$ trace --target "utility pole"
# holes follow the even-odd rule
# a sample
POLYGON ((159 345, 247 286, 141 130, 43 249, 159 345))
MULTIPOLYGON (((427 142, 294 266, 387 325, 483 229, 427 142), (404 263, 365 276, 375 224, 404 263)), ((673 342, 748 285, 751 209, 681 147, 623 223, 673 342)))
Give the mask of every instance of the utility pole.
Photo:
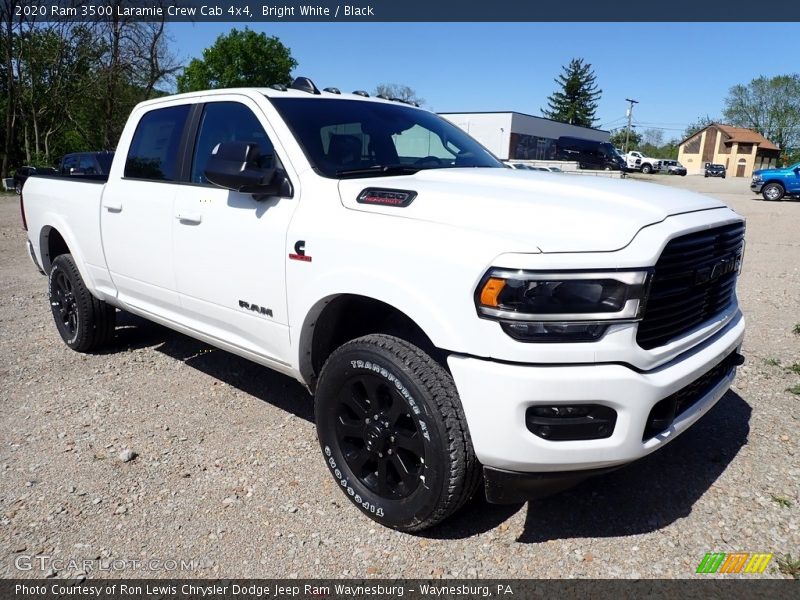
POLYGON ((627 154, 629 139, 630 135, 632 118, 633 106, 639 102, 636 100, 626 98, 626 101, 630 103, 629 108, 627 112, 628 120, 626 133, 625 144, 623 152, 627 154))

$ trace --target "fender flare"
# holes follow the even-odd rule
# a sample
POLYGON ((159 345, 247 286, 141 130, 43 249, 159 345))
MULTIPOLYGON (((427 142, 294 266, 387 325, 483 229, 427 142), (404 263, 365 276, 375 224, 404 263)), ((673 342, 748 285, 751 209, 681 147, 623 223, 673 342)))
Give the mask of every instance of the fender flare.
POLYGON ((51 269, 52 261, 49 255, 48 244, 50 232, 54 230, 61 236, 65 243, 87 288, 92 294, 97 295, 95 283, 86 266, 80 247, 74 234, 68 223, 56 214, 49 212, 43 215, 45 225, 41 226, 38 236, 38 245, 39 255, 42 267, 48 275, 51 269))
POLYGON ((316 320, 328 304, 336 298, 345 295, 361 296, 383 303, 404 314, 419 327, 437 348, 447 349, 462 347, 459 333, 452 320, 446 317, 445 307, 440 307, 418 290, 384 274, 364 273, 349 269, 331 271, 313 282, 313 293, 309 288, 297 296, 306 300, 299 307, 296 320, 290 317, 290 332, 295 348, 296 368, 305 375, 310 372, 311 350, 316 320))

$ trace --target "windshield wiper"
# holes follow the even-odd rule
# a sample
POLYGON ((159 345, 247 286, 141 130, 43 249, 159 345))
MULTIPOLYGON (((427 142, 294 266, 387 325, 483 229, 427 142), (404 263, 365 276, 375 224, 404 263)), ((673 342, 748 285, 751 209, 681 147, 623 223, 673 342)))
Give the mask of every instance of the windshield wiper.
POLYGON ((394 164, 392 165, 376 165, 369 167, 350 169, 345 169, 336 171, 337 177, 360 176, 370 176, 393 175, 414 174, 426 167, 415 165, 394 164))

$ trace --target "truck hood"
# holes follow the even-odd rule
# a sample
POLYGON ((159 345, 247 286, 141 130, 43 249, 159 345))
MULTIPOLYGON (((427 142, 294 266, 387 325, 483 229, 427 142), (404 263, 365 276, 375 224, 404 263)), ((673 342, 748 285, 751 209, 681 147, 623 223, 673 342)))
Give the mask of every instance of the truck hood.
POLYGON ((501 237, 506 245, 505 252, 586 252, 613 251, 625 247, 643 227, 662 221, 671 215, 723 207, 723 203, 713 198, 656 184, 589 176, 492 168, 450 168, 423 170, 408 176, 345 179, 338 182, 341 201, 348 209, 433 222, 501 237), (407 207, 358 203, 357 199, 366 188, 414 191, 417 195, 407 207))
POLYGON ((793 172, 793 170, 800 167, 800 165, 795 165, 785 168, 760 169, 753 171, 753 175, 759 175, 763 177, 778 176, 788 175, 793 172))

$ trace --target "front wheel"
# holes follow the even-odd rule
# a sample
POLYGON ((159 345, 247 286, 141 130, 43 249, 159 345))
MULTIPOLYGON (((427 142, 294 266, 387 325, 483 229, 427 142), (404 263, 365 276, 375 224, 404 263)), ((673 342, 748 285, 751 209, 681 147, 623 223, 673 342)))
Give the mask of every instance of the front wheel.
POLYGON ((99 348, 113 338, 116 315, 113 307, 95 298, 86 287, 71 255, 62 253, 53 261, 49 277, 49 295, 52 313, 59 333, 66 345, 77 352, 87 352, 99 348))
POLYGON ((480 475, 480 467, 473 450, 466 421, 453 380, 447 372, 427 354, 412 344, 394 336, 373 334, 348 342, 331 354, 320 375, 315 402, 315 413, 318 435, 324 458, 340 489, 364 514, 383 525, 404 531, 418 531, 440 523, 464 504, 476 489, 480 475))
POLYGON ((778 201, 782 199, 785 193, 785 190, 781 184, 777 183, 770 183, 763 187, 762 194, 765 200, 772 201, 778 201))
POLYGON ((650 174, 652 171, 652 167, 649 165, 644 165, 642 168, 642 173, 645 174, 650 174))
POLYGON ((18 183, 15 183, 15 192, 17 195, 21 195, 22 191, 22 185, 20 182, 16 182, 18 183))

